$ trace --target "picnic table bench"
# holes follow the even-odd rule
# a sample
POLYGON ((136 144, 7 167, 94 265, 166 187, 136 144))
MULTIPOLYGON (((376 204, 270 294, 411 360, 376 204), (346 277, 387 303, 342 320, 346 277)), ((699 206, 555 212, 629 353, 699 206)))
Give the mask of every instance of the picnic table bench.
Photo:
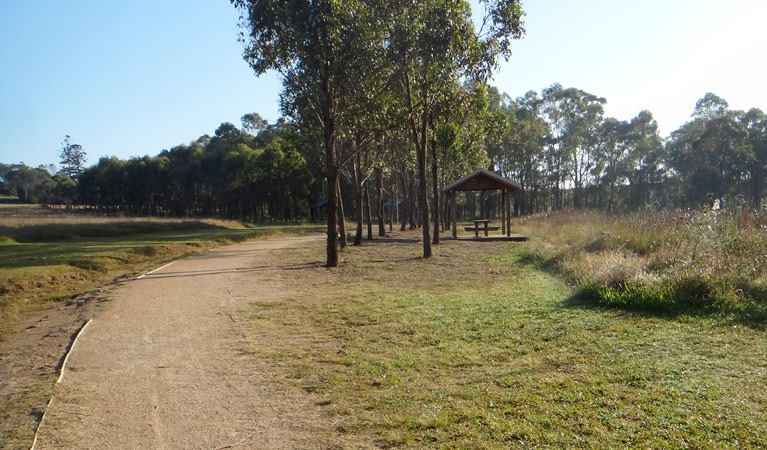
POLYGON ((475 231, 475 237, 479 238, 479 231, 480 229, 484 230, 484 235, 488 237, 488 231, 496 231, 501 228, 498 226, 489 226, 490 220, 484 219, 478 219, 473 221, 475 225, 472 227, 465 227, 465 231, 475 231))

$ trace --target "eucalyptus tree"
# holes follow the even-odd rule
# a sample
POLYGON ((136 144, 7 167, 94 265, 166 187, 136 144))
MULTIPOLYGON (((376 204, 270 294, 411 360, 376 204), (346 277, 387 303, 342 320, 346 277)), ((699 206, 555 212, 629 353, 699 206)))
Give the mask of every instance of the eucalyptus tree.
MULTIPOLYGON (((339 167, 346 178, 352 183, 354 190, 354 200, 357 223, 354 245, 361 245, 364 210, 370 210, 367 182, 382 164, 386 150, 386 136, 399 126, 402 120, 398 98, 394 96, 391 86, 393 79, 393 66, 389 64, 381 67, 376 74, 368 74, 357 82, 364 87, 364 94, 353 97, 354 103, 349 106, 350 113, 343 117, 339 124, 339 129, 345 144, 341 148, 349 151, 339 153, 339 167)), ((381 196, 379 191, 379 211, 382 207, 381 196)), ((369 216, 367 225, 371 228, 369 216)), ((372 229, 368 232, 372 236, 372 229)))
POLYGON ((285 2, 262 0, 232 0, 233 5, 241 12, 241 38, 246 44, 244 58, 258 75, 273 69, 281 74, 286 94, 302 98, 313 113, 316 125, 321 130, 328 190, 327 267, 334 267, 338 265, 336 220, 338 204, 337 200, 338 166, 336 144, 339 123, 349 111, 353 98, 366 95, 364 82, 361 86, 359 80, 378 72, 376 62, 384 48, 384 24, 389 23, 384 2, 327 0, 300 0, 285 2))
POLYGON ((457 84, 444 90, 442 95, 435 104, 429 124, 429 150, 428 159, 431 168, 432 192, 433 244, 439 244, 440 218, 440 187, 459 176, 477 168, 487 166, 487 138, 490 129, 494 127, 497 118, 489 110, 488 93, 486 84, 471 80, 463 85, 457 84))
POLYGON ((250 113, 246 114, 241 117, 242 131, 251 135, 255 136, 268 127, 268 121, 262 118, 260 114, 256 113, 250 113))
POLYGON ((630 171, 629 150, 627 139, 629 127, 629 123, 608 116, 600 125, 597 133, 598 145, 595 155, 595 164, 591 171, 600 188, 597 203, 600 208, 605 208, 609 211, 613 211, 616 207, 616 190, 624 184, 630 171), (608 194, 603 195, 606 189, 608 194))
POLYGON ((542 208, 540 202, 546 189, 544 182, 544 157, 543 146, 548 130, 547 124, 541 116, 542 101, 536 92, 530 91, 523 96, 501 105, 500 111, 503 119, 503 131, 497 144, 491 147, 491 158, 498 169, 506 176, 517 180, 523 188, 519 194, 522 198, 518 206, 522 213, 532 213, 542 208))
POLYGON ((742 191, 742 181, 745 177, 749 164, 755 157, 749 138, 747 123, 742 120, 744 113, 728 109, 727 102, 714 94, 708 93, 697 102, 692 121, 685 124, 673 133, 667 145, 670 163, 681 183, 681 190, 687 203, 698 203, 704 199, 707 193, 719 198, 742 191))
MULTIPOLYGON (((408 226, 411 230, 416 228, 415 217, 415 187, 414 178, 417 164, 414 150, 411 144, 411 138, 406 127, 397 127, 386 134, 386 150, 384 154, 383 166, 390 170, 392 181, 392 192, 402 196, 401 217, 400 231, 404 231, 408 226)), ((392 196, 392 202, 396 201, 397 197, 392 196)))
POLYGON ((524 31, 522 21, 523 12, 519 0, 481 0, 478 4, 483 10, 479 29, 475 28, 469 1, 458 1, 431 0, 418 2, 396 2, 399 6, 392 24, 390 54, 399 68, 408 119, 408 126, 415 149, 418 166, 418 198, 423 236, 423 258, 431 257, 431 245, 428 210, 426 164, 430 127, 436 105, 455 84, 468 79, 486 80, 501 57, 506 58, 510 57, 512 40, 521 37, 524 31))
POLYGON ((543 91, 543 112, 549 125, 550 133, 548 139, 549 156, 548 161, 554 195, 554 208, 566 207, 564 192, 569 186, 568 182, 572 183, 573 191, 573 202, 575 206, 581 206, 583 188, 588 174, 593 167, 593 152, 596 146, 595 134, 602 119, 604 99, 575 88, 564 88, 557 83, 543 91))
POLYGON ((664 175, 664 149, 662 140, 660 136, 657 123, 649 111, 643 110, 634 118, 630 121, 625 138, 628 148, 631 167, 628 173, 628 180, 632 191, 631 198, 634 207, 640 207, 650 203, 652 186, 660 183, 664 175))
POLYGON ((757 108, 752 108, 744 115, 742 119, 748 131, 748 139, 753 153, 753 157, 748 163, 749 185, 749 193, 750 201, 753 206, 759 206, 762 202, 762 197, 767 176, 767 114, 757 108))

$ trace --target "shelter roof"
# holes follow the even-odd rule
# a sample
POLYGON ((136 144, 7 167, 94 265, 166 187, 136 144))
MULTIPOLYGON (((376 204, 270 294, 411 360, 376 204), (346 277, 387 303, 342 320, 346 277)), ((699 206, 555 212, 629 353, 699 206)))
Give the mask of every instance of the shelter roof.
POLYGON ((320 200, 310 205, 310 208, 320 208, 325 206, 328 204, 328 200, 320 200))
POLYGON ((513 191, 522 189, 520 184, 493 172, 483 169, 479 169, 450 184, 442 189, 443 192, 460 191, 505 190, 513 191))

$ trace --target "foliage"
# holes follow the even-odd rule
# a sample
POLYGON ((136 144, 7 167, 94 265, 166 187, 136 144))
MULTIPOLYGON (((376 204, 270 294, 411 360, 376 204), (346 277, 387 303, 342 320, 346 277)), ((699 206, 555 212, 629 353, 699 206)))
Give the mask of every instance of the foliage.
POLYGON ((53 204, 70 204, 75 196, 75 182, 66 174, 59 172, 52 176, 46 167, 42 166, 33 169, 22 163, 18 164, 4 165, 3 173, 0 173, 0 178, 7 191, 16 195, 21 202, 30 203, 53 204))

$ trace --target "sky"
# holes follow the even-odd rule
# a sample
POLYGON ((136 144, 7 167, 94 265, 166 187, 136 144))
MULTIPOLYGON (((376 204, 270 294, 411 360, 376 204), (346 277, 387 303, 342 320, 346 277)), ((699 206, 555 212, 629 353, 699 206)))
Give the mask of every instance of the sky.
MULTIPOLYGON (((151 155, 213 132, 224 121, 240 126, 240 116, 255 111, 271 122, 279 119, 280 80, 273 73, 257 78, 242 58, 242 44, 237 40, 238 13, 227 0, 135 0, 128 2, 85 0, 70 1, 44 0, 36 2, 0 0, 0 162, 8 164, 22 162, 30 166, 57 164, 62 141, 67 134, 88 153, 88 165, 105 156, 129 157, 151 155)), ((727 100, 733 109, 759 108, 767 112, 767 61, 765 55, 767 0, 524 0, 526 36, 513 44, 513 56, 499 68, 491 83, 513 98, 532 90, 539 92, 555 82, 606 98, 605 115, 628 121, 643 109, 652 112, 664 137, 688 120, 698 99, 710 91, 727 100)))

